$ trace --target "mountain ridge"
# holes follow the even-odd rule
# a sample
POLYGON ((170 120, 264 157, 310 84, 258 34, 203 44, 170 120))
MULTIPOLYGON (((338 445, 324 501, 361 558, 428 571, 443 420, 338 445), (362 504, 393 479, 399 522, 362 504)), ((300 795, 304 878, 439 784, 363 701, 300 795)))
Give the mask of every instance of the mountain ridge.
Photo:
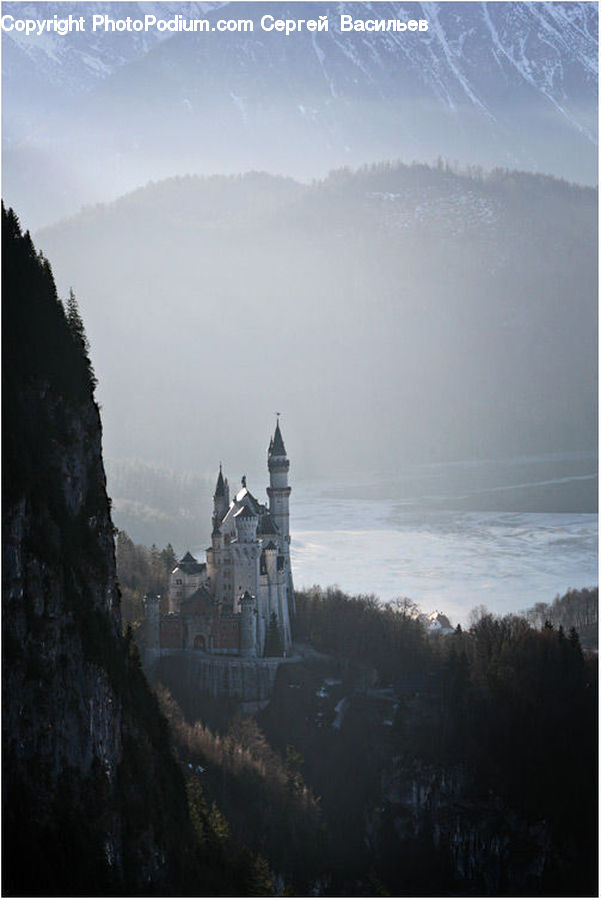
MULTIPOLYGON (((456 173, 442 162, 437 167, 382 164, 356 172, 340 171, 310 186, 259 176, 174 179, 40 233, 40 246, 52 253, 60 285, 73 284, 85 310, 97 369, 102 373, 109 456, 149 458, 148 447, 155 447, 154 460, 179 469, 196 468, 193 409, 202 410, 211 428, 202 430, 208 459, 218 459, 233 442, 223 408, 245 410, 236 431, 254 460, 263 458, 263 431, 252 424, 263 420, 265 402, 246 381, 243 362, 251 352, 258 382, 286 410, 296 448, 295 464, 305 475, 338 470, 341 442, 345 447, 344 464, 364 470, 373 466, 371 444, 379 446, 378 466, 398 466, 400 460, 437 460, 435 434, 446 433, 445 459, 590 448, 595 444, 589 418, 595 389, 596 191, 542 176, 509 171, 456 173), (150 420, 174 421, 186 419, 189 448, 153 427, 150 420), (310 448, 315 416, 329 422, 318 453, 310 448), (138 403, 131 409, 126 397, 152 394, 152 410, 138 403), (115 362, 112 347, 130 342, 130 358, 115 362), (221 373, 211 392, 202 388, 211 370, 221 373), (136 429, 113 429, 117 420, 136 422, 136 429), (104 299, 99 296, 97 279, 105 285, 104 299), (176 347, 179 365, 170 365, 176 347)), ((249 459, 232 448, 231 464, 244 470, 249 459)))
POLYGON ((74 69, 61 65, 64 54, 52 64, 55 77, 73 79, 77 89, 48 90, 47 55, 39 72, 32 56, 23 57, 5 33, 5 183, 10 195, 28 197, 40 225, 76 208, 78 204, 112 198, 148 180, 183 174, 261 169, 306 180, 324 175, 329 169, 389 158, 435 160, 439 155, 466 163, 544 171, 579 182, 597 183, 596 146, 597 11, 594 4, 386 3, 380 4, 230 4, 202 12, 212 24, 225 17, 253 19, 254 32, 183 33, 135 45, 134 36, 94 35, 108 62, 93 45, 68 57, 74 69), (430 18, 429 32, 340 32, 339 15, 357 18, 430 18), (307 17, 330 15, 329 32, 299 31, 290 36, 260 30, 261 14, 307 17), (49 185, 31 182, 31 154, 55 168, 53 196, 49 185), (123 60, 117 53, 123 36, 123 60), (64 157, 75 162, 67 171, 64 157))

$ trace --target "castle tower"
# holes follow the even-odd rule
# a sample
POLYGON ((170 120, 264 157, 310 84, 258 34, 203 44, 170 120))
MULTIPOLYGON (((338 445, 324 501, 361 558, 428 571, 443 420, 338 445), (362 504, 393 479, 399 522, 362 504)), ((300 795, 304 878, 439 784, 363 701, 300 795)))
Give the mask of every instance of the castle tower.
POLYGON ((279 531, 283 543, 281 550, 287 555, 290 542, 289 521, 289 497, 292 489, 288 486, 288 473, 290 464, 286 452, 279 425, 279 418, 278 416, 275 432, 268 449, 268 467, 270 475, 270 485, 267 489, 270 505, 270 513, 279 531))
POLYGON ((256 656, 254 610, 254 602, 255 598, 246 590, 244 594, 240 599, 241 619, 240 625, 241 629, 240 638, 240 654, 243 656, 256 656))
POLYGON ((213 496, 214 505, 213 522, 213 528, 214 530, 222 521, 229 507, 229 487, 227 479, 224 479, 220 463, 215 492, 213 496))
POLYGON ((258 516, 251 510, 249 506, 243 505, 234 515, 238 540, 239 543, 254 543, 257 539, 258 516))
POLYGON ((268 621, 272 612, 278 612, 277 583, 277 547, 271 540, 263 549, 263 555, 265 570, 268 576, 267 601, 265 611, 265 615, 268 621))

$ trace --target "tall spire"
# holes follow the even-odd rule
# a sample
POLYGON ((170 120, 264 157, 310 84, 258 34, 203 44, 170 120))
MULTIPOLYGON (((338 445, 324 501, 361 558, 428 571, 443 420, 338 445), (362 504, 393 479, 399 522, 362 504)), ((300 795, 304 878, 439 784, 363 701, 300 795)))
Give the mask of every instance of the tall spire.
POLYGON ((222 467, 221 463, 220 463, 218 476, 216 486, 214 497, 225 497, 225 485, 222 472, 222 467))
POLYGON ((275 432, 273 438, 270 443, 269 452, 269 456, 286 456, 286 452, 279 424, 279 414, 277 418, 275 432))
POLYGON ((214 530, 219 526, 227 511, 229 504, 229 492, 228 479, 223 477, 221 462, 220 464, 215 491, 213 496, 214 504, 213 526, 214 530))

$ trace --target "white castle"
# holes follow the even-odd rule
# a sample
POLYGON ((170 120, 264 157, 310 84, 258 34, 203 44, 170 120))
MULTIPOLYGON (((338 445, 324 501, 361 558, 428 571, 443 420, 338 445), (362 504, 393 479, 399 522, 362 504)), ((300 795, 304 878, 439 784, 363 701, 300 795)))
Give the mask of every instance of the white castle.
POLYGON ((290 555, 289 500, 291 489, 288 484, 289 461, 287 457, 278 419, 268 450, 268 466, 270 481, 267 491, 269 505, 262 504, 250 492, 243 476, 241 488, 231 502, 228 482, 220 467, 213 499, 212 536, 211 546, 206 550, 206 563, 199 563, 189 552, 182 558, 170 576, 168 615, 159 615, 158 598, 149 596, 146 600, 147 648, 152 649, 199 649, 209 653, 249 656, 262 656, 277 646, 279 652, 287 652, 291 644, 291 616, 294 612, 294 596, 290 555))

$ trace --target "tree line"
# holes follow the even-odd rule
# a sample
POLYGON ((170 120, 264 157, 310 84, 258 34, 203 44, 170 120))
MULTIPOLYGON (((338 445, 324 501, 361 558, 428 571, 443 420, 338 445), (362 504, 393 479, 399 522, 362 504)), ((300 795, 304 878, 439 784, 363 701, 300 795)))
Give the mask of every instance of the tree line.
POLYGON ((324 842, 327 838, 318 801, 305 783, 301 771, 303 759, 289 743, 282 755, 272 748, 254 717, 235 714, 221 731, 215 730, 204 720, 187 721, 176 701, 166 688, 159 685, 157 691, 162 711, 170 723, 176 749, 188 786, 192 818, 206 845, 219 844, 222 853, 237 855, 244 847, 243 855, 251 858, 250 868, 256 879, 262 878, 266 893, 274 893, 275 873, 279 876, 279 893, 287 886, 296 893, 306 894, 328 864, 323 852, 324 842))
POLYGON ((296 615, 294 623, 295 639, 308 642, 319 650, 369 665, 377 669, 382 680, 389 683, 399 671, 420 671, 430 666, 430 650, 424 628, 414 614, 415 605, 402 600, 382 605, 374 595, 349 596, 335 587, 322 588, 316 586, 308 590, 296 592, 296 615))
POLYGON ((121 591, 122 617, 124 622, 139 626, 144 618, 144 598, 147 593, 159 594, 161 598, 161 612, 167 612, 169 578, 178 561, 174 549, 170 543, 161 550, 154 544, 149 548, 142 544, 135 544, 126 532, 119 530, 116 537, 116 554, 118 577, 121 591))
POLYGON ((575 628, 585 649, 597 649, 598 611, 598 587, 593 588, 569 589, 562 597, 558 594, 551 603, 538 602, 521 613, 533 627, 541 629, 548 622, 557 627, 561 626, 566 631, 575 628))

